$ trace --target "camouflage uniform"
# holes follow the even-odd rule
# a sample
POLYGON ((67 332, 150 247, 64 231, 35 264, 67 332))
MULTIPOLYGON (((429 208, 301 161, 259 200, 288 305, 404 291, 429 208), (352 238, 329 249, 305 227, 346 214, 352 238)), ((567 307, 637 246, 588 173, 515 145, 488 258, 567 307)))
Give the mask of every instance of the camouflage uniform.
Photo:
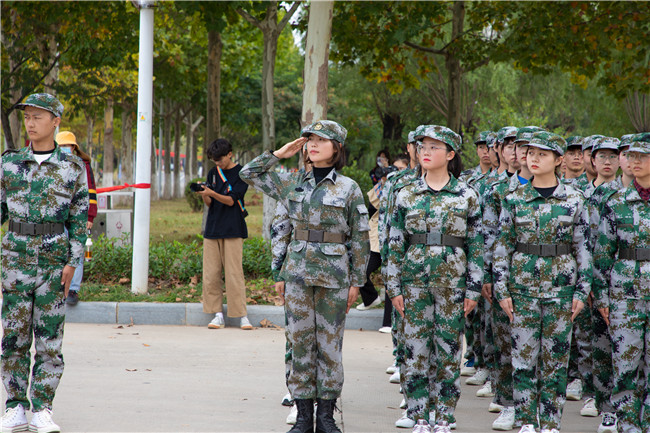
POLYGON ((246 165, 239 174, 243 180, 283 204, 288 210, 293 232, 279 278, 285 280, 285 304, 292 355, 288 386, 293 398, 334 400, 339 397, 343 382, 343 370, 341 352, 349 286, 363 286, 369 250, 368 231, 368 212, 358 185, 350 179, 337 173, 334 169, 316 186, 313 173, 277 173, 271 169, 279 160, 270 152, 266 152, 246 165), (328 234, 344 235, 346 242, 315 242, 296 239, 298 230, 320 230, 328 234))
MULTIPOLYGON (((530 182, 505 197, 500 216, 501 232, 497 238, 494 249, 494 291, 498 301, 512 297, 515 317, 511 325, 512 341, 513 394, 515 407, 515 425, 530 424, 538 426, 537 414, 542 428, 559 430, 567 383, 567 368, 571 338, 571 320, 572 298, 586 303, 591 287, 591 255, 588 245, 589 220, 582 193, 558 181, 558 186, 549 198, 542 197, 530 182), (550 253, 544 252, 540 245, 554 245, 567 250, 550 253), (528 250, 536 247, 543 251, 528 250), (545 378, 538 382, 538 377, 545 378)), ((552 133, 536 132, 529 145, 553 150, 562 155, 564 140, 552 133)))
POLYGON ((30 370, 30 350, 34 336, 36 353, 31 375, 30 398, 34 412, 52 408, 52 402, 64 368, 61 350, 65 315, 64 288, 60 283, 64 265, 75 267, 83 261, 88 205, 88 190, 84 163, 78 156, 63 153, 57 145, 49 157, 40 165, 36 162, 31 145, 18 151, 7 152, 2 156, 1 183, 0 191, 2 222, 10 221, 35 224, 63 223, 69 233, 31 234, 19 234, 11 229, 7 231, 2 241, 2 326, 3 330, 1 363, 3 384, 7 393, 6 407, 11 408, 21 404, 26 410, 30 408, 27 393, 30 370))
MULTIPOLYGON (((423 176, 403 188, 397 195, 390 225, 387 271, 387 290, 391 298, 403 295, 405 316, 403 322, 404 354, 404 390, 408 407, 407 416, 412 419, 428 419, 431 398, 429 390, 434 389, 437 400, 437 418, 451 423, 455 422, 454 411, 460 395, 460 375, 459 366, 462 346, 463 308, 464 297, 477 301, 480 296, 483 264, 483 241, 480 228, 481 219, 477 193, 469 186, 453 177, 443 189, 437 192, 428 187, 423 176), (463 248, 444 244, 426 244, 408 240, 415 235, 435 234, 446 237, 462 238, 463 248), (435 383, 431 389, 431 372, 435 372, 435 383)), ((437 134, 444 138, 448 128, 427 126, 422 133, 425 137, 437 134)))
MULTIPOLYGON (((650 207, 640 196, 635 186, 631 185, 614 193, 603 206, 602 210, 598 236, 594 252, 595 274, 594 292, 596 308, 609 308, 609 330, 612 341, 614 387, 612 391, 611 401, 617 412, 619 430, 626 433, 637 432, 646 432, 650 430, 650 350, 650 261, 645 257, 636 258, 627 256, 631 249, 650 249, 650 207)), ((630 150, 650 154, 650 140, 632 143, 630 150)))

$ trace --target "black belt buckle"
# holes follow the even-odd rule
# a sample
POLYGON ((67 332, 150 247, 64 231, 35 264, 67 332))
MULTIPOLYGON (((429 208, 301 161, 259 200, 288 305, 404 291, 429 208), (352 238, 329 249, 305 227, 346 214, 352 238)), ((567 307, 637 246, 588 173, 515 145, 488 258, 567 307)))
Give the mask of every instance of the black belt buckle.
POLYGON ((309 230, 308 233, 308 241, 311 242, 323 242, 324 231, 320 230, 309 230))
POLYGON ((441 232, 428 232, 426 235, 426 244, 429 245, 441 245, 442 243, 442 236, 441 232))
POLYGON ((635 254, 636 260, 641 261, 646 261, 650 260, 650 248, 636 248, 635 250, 635 254))
POLYGON ((542 244, 538 247, 540 247, 540 256, 549 257, 558 255, 557 254, 557 250, 556 245, 552 244, 542 244))

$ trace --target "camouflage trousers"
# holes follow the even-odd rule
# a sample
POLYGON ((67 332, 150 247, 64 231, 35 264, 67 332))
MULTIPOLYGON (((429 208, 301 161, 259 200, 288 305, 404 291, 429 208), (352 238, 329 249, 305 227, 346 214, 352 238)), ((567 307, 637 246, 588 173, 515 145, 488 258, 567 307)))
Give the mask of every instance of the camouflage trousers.
POLYGON ((572 346, 569 361, 568 380, 569 382, 575 379, 581 379, 583 387, 583 395, 589 397, 594 396, 593 382, 592 357, 592 336, 593 328, 591 308, 586 304, 585 307, 576 318, 573 323, 572 346))
POLYGON ((494 383, 493 389, 495 393, 494 402, 503 406, 512 407, 514 404, 513 400, 512 359, 511 350, 512 346, 511 339, 511 324, 509 318, 494 298, 492 306, 492 312, 493 334, 495 351, 494 372, 492 376, 494 383))
POLYGON ((608 327, 602 316, 596 308, 593 308, 591 312, 592 326, 592 377, 597 409, 602 412, 615 412, 611 400, 611 396, 613 385, 612 346, 608 327))
POLYGON ((460 363, 462 344, 462 331, 464 323, 463 309, 464 289, 448 288, 424 288, 404 287, 405 316, 403 323, 404 351, 404 376, 403 385, 407 406, 407 415, 414 420, 429 418, 429 411, 435 409, 437 413, 437 419, 446 421, 450 423, 455 422, 454 412, 460 395, 460 363), (435 408, 430 407, 431 401, 435 401, 435 408))
POLYGON ((496 350, 494 341, 492 311, 492 305, 485 298, 481 297, 479 302, 477 308, 482 308, 481 317, 479 339, 483 361, 483 365, 487 368, 490 373, 488 380, 494 380, 492 376, 495 368, 495 358, 496 350))
POLYGON ((515 425, 532 424, 538 427, 537 416, 542 429, 559 429, 563 409, 566 399, 567 372, 571 340, 571 298, 540 299, 513 294, 514 318, 511 329, 512 343, 513 393, 515 412, 515 425))
POLYGON ((650 300, 629 299, 622 301, 610 303, 610 333, 612 341, 614 384, 611 400, 617 411, 619 432, 624 433, 647 433, 650 429, 650 300))
POLYGON ((2 269, 2 309, 1 314, 3 333, 2 340, 1 371, 2 381, 6 391, 6 408, 14 407, 20 404, 26 409, 31 409, 27 395, 30 378, 31 356, 30 350, 34 339, 36 352, 31 373, 30 399, 33 412, 52 408, 52 403, 64 369, 64 363, 61 349, 64 329, 65 311, 65 301, 61 278, 63 266, 38 266, 17 268, 10 266, 3 258, 2 269))
POLYGON ((285 308, 287 319, 288 341, 291 347, 289 376, 287 380, 289 391, 294 399, 336 399, 340 396, 343 384, 342 348, 349 288, 338 289, 308 286, 291 282, 285 282, 285 308))
POLYGON ((478 308, 475 308, 467 317, 465 321, 464 328, 464 334, 466 345, 466 351, 463 357, 468 360, 474 359, 474 366, 477 367, 477 362, 475 350, 475 329, 474 324, 477 313, 478 308))

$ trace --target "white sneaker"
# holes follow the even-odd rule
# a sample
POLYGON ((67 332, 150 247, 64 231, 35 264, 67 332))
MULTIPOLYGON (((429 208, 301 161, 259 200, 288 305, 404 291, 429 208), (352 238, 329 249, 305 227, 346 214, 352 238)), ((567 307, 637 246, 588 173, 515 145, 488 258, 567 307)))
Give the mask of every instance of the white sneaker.
POLYGON ((254 329, 246 315, 240 318, 240 328, 243 330, 250 330, 254 329))
POLYGON ((394 361, 394 363, 389 366, 386 370, 387 375, 388 374, 392 374, 395 373, 398 369, 399 368, 396 361, 394 361))
POLYGON ((423 419, 419 419, 413 429, 413 433, 431 433, 431 428, 427 421, 423 419))
POLYGON ((298 412, 297 405, 294 404, 291 408, 289 413, 286 419, 286 423, 290 425, 294 425, 295 424, 297 420, 297 416, 298 412))
POLYGON ((496 396, 492 389, 491 381, 486 381, 484 385, 478 390, 477 389, 476 396, 479 397, 492 397, 496 396))
POLYGON ((541 433, 560 433, 558 429, 552 428, 554 429, 543 429, 542 428, 541 433))
POLYGON ((474 360, 472 359, 466 361, 461 368, 460 373, 461 376, 473 376, 476 372, 477 371, 475 367, 474 366, 474 360))
POLYGON ((479 368, 474 375, 466 379, 465 383, 469 385, 481 386, 484 385, 487 380, 489 375, 489 371, 487 369, 483 369, 479 368))
POLYGON ((578 401, 582 399, 582 391, 583 393, 582 381, 579 379, 575 379, 567 386, 566 393, 566 400, 578 401))
POLYGON ((361 311, 365 311, 370 309, 380 304, 381 304, 381 298, 379 297, 377 297, 371 304, 367 306, 362 302, 358 305, 356 307, 357 310, 361 311))
POLYGON ((224 318, 223 317, 223 313, 216 313, 215 316, 212 321, 208 324, 208 328, 213 329, 217 329, 224 328, 225 326, 224 318))
POLYGON ((586 417, 596 417, 599 415, 599 411, 596 407, 596 403, 594 398, 587 398, 581 410, 580 411, 580 415, 586 417))
POLYGON ((615 413, 607 412, 602 413, 602 419, 601 423, 598 428, 598 433, 618 433, 617 426, 617 417, 615 413))
POLYGON ((399 384, 400 382, 400 373, 399 369, 393 373, 389 379, 389 382, 392 383, 399 384))
POLYGON ((389 334, 393 331, 392 330, 390 326, 385 326, 378 329, 378 332, 382 333, 389 334))
POLYGON ((492 424, 492 429, 502 431, 509 431, 513 429, 515 417, 515 412, 514 407, 510 406, 511 407, 504 407, 499 416, 492 424))
POLYGON ((504 408, 502 405, 492 402, 489 404, 488 411, 492 413, 497 413, 501 412, 504 408))
POLYGON ((401 408, 399 409, 405 409, 407 408, 407 404, 404 398, 403 398, 401 402, 399 407, 401 408))
POLYGON ((34 433, 60 433, 60 428, 52 419, 52 411, 48 409, 44 409, 34 414, 29 424, 29 430, 34 433))
POLYGON ((4 415, 2 416, 0 424, 0 432, 5 433, 12 433, 28 431, 28 424, 23 405, 18 404, 15 408, 7 408, 4 415))
POLYGON ((429 424, 431 425, 435 425, 436 423, 436 412, 435 410, 431 410, 429 413, 429 424))
POLYGON ((445 421, 440 421, 434 426, 433 433, 451 433, 451 426, 445 421))
POLYGON ((294 403, 294 401, 290 393, 287 393, 283 398, 281 404, 284 406, 292 406, 294 403))
POLYGON ((407 411, 404 411, 401 418, 399 419, 395 422, 395 426, 399 428, 413 428, 416 424, 414 420, 410 419, 407 415, 407 411))
POLYGON ((534 425, 530 424, 527 424, 522 426, 518 433, 536 433, 536 431, 534 425))

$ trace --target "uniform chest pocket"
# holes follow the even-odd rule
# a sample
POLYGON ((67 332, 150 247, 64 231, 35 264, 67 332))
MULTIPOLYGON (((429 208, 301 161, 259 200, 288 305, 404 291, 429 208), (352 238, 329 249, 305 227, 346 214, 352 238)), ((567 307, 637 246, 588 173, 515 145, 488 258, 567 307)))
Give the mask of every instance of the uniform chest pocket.
POLYGON ((634 231, 635 229, 634 219, 633 216, 623 216, 616 219, 616 226, 617 232, 622 233, 629 233, 634 231))
POLYGON ((519 228, 528 229, 533 228, 535 221, 533 217, 529 216, 517 216, 515 219, 515 226, 519 228))
POLYGON ((298 219, 303 220, 303 208, 304 194, 293 191, 287 195, 287 208, 289 213, 289 217, 298 219))
POLYGON ((72 197, 72 191, 65 190, 59 191, 61 190, 56 190, 52 192, 54 193, 53 194, 59 198, 66 200, 70 200, 72 197))
POLYGON ((420 233, 426 231, 426 214, 423 210, 419 209, 415 209, 413 210, 409 210, 405 217, 405 228, 407 232, 412 233, 420 233))
POLYGON ((569 227, 573 225, 574 221, 573 222, 573 217, 569 215, 561 215, 557 216, 558 225, 561 227, 569 227))
POLYGON ((346 200, 343 198, 331 195, 325 195, 322 200, 321 218, 321 223, 327 225, 334 225, 345 224, 347 219, 345 213, 346 200))
POLYGON ((459 236, 466 236, 467 228, 467 217, 468 213, 466 209, 457 209, 450 212, 448 220, 449 227, 448 228, 448 233, 452 235, 459 236))

